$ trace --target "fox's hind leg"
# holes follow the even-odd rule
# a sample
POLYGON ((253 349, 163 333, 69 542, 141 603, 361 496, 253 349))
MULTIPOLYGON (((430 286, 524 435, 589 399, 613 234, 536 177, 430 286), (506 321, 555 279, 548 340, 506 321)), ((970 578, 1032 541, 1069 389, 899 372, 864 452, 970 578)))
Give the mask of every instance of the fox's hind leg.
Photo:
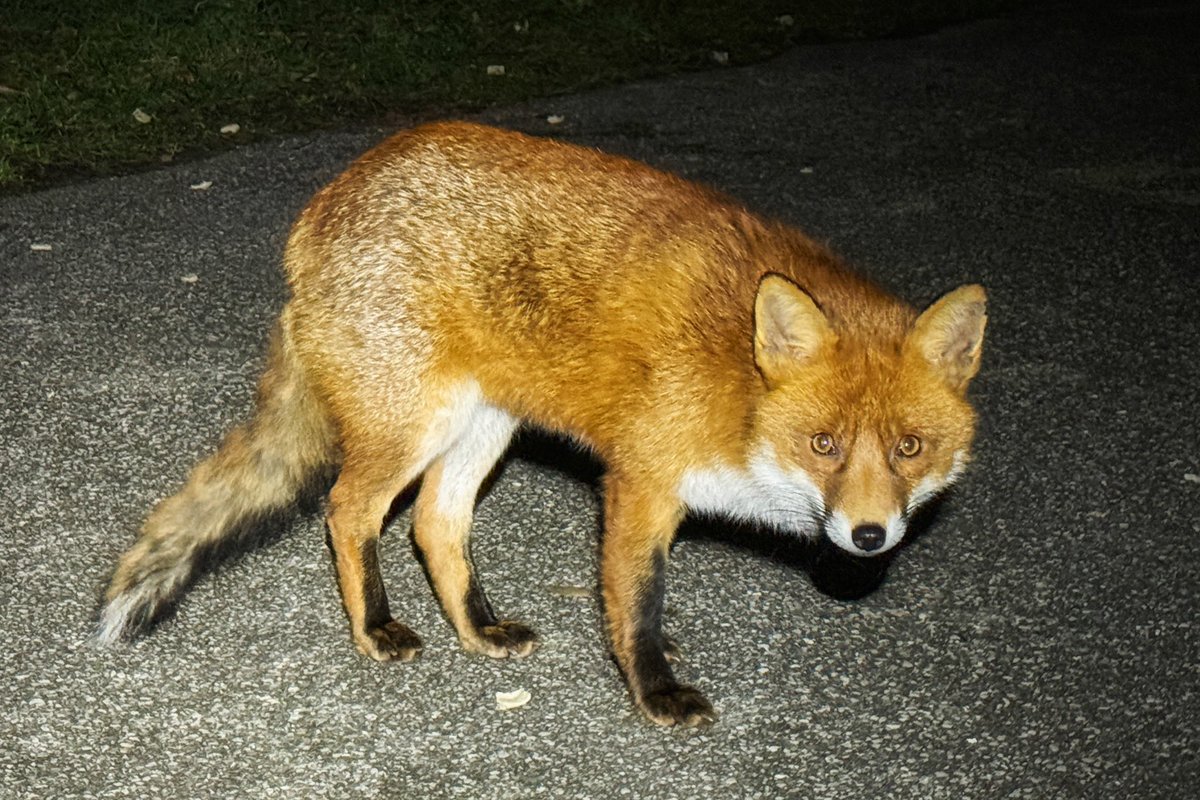
POLYGON ((348 454, 337 482, 331 491, 327 516, 328 542, 334 557, 340 590, 356 647, 367 656, 380 661, 409 661, 418 654, 422 646, 419 638, 411 629, 392 618, 378 560, 377 545, 382 524, 393 500, 419 473, 421 464, 400 462, 383 456, 381 447, 376 458, 365 457, 361 450, 348 454))
POLYGON ((531 629, 517 622, 498 619, 491 607, 475 572, 470 553, 469 539, 474 506, 480 486, 504 452, 517 425, 516 420, 505 412, 481 402, 471 411, 469 420, 459 436, 426 472, 413 510, 413 532, 435 590, 465 649, 498 658, 528 655, 537 645, 537 637, 531 629))

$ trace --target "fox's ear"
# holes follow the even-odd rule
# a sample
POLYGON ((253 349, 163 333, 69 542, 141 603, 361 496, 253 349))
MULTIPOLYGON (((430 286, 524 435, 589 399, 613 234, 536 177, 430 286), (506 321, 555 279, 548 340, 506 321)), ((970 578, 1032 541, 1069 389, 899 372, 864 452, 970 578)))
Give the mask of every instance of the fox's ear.
POLYGON ((754 319, 755 324, 754 353, 756 364, 769 383, 776 383, 790 371, 813 358, 820 350, 836 341, 836 337, 824 315, 810 296, 790 281, 778 275, 768 274, 760 282, 755 302, 754 319))
POLYGON ((978 371, 986 321, 986 293, 980 285, 965 285, 946 294, 920 315, 908 337, 908 342, 941 376, 954 389, 962 391, 978 371))

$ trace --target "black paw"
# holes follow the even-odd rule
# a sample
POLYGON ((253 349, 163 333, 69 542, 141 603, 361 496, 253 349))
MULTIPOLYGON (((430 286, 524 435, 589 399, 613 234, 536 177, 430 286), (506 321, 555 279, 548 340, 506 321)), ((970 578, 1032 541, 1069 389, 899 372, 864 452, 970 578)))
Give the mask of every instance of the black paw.
POLYGON ((365 632, 356 638, 356 645, 361 652, 378 661, 410 661, 418 655, 423 647, 422 641, 415 632, 401 623, 392 620, 382 625, 368 628, 365 632))
POLYGON ((534 651, 540 643, 536 634, 529 626, 510 620, 502 620, 493 625, 483 626, 477 630, 477 641, 469 643, 464 643, 467 649, 482 653, 496 658, 525 657, 534 651))
POLYGON ((657 724, 667 726, 679 725, 686 727, 706 726, 715 722, 718 716, 712 706, 699 691, 690 687, 677 685, 648 694, 640 698, 639 705, 648 718, 657 724))

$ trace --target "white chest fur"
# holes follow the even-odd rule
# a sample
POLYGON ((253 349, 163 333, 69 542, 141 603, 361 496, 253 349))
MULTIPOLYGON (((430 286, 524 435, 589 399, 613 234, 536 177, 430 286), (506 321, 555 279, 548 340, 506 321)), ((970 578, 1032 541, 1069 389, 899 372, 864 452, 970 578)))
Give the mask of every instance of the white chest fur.
POLYGON ((805 535, 815 535, 819 529, 819 522, 825 512, 823 499, 816 485, 803 470, 782 468, 769 445, 761 445, 744 467, 720 464, 689 470, 682 477, 677 492, 681 501, 693 512, 724 516, 739 520, 764 524, 789 532, 805 535))

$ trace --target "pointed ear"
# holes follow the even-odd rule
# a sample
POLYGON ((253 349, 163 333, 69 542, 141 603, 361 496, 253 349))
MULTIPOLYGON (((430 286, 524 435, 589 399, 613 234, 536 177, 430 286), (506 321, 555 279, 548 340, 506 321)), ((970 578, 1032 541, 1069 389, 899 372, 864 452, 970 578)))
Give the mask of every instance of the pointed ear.
POLYGON ((825 347, 834 343, 837 339, 826 318, 810 296, 790 281, 778 275, 768 274, 760 282, 755 302, 755 314, 754 356, 757 366, 769 383, 778 382, 791 370, 806 363, 825 347))
POLYGON ((964 391, 968 383, 978 371, 986 321, 986 293, 980 285, 965 285, 948 293, 931 305, 916 321, 908 337, 907 345, 915 349, 951 387, 958 391, 964 391))

